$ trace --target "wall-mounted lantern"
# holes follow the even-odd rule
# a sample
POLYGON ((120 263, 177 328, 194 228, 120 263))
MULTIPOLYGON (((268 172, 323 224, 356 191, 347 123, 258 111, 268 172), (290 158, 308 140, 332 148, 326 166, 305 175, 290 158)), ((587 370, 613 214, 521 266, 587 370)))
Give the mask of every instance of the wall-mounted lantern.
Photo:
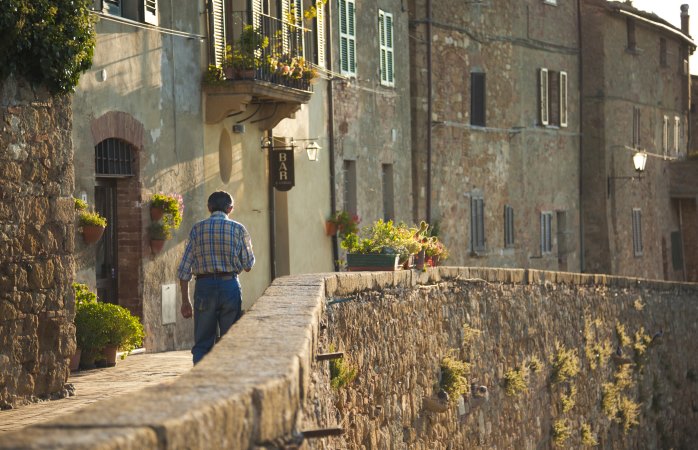
POLYGON ((634 168, 638 176, 607 176, 607 194, 610 199, 611 193, 611 181, 617 179, 640 180, 642 179, 642 174, 645 169, 647 158, 647 152, 643 150, 639 150, 635 152, 632 158, 634 168))
POLYGON ((306 150, 309 162, 310 161, 318 161, 319 159, 319 150, 322 148, 315 141, 311 141, 306 147, 306 150))

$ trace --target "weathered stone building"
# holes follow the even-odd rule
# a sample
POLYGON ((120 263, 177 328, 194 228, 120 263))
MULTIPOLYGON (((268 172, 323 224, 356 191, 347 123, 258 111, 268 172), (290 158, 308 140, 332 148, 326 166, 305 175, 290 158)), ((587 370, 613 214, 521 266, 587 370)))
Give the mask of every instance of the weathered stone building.
POLYGON ((332 79, 330 121, 335 149, 334 187, 337 199, 337 209, 359 214, 364 226, 378 219, 390 219, 412 223, 410 107, 410 57, 408 49, 408 15, 403 3, 396 0, 380 0, 373 2, 346 0, 338 3, 331 12, 331 52, 334 72, 338 75, 332 79))
POLYGON ((33 397, 45 397, 62 391, 69 372, 68 361, 75 350, 74 303, 71 281, 74 270, 75 209, 72 195, 74 183, 71 138, 71 109, 69 96, 51 96, 44 88, 34 87, 23 80, 10 77, 0 84, 0 233, 0 409, 16 406, 33 397))
POLYGON ((688 56, 697 48, 689 36, 687 4, 682 7, 682 29, 677 29, 659 17, 636 9, 626 3, 589 0, 582 2, 582 135, 582 211, 584 235, 584 272, 607 273, 673 280, 695 279, 688 276, 685 263, 696 258, 696 244, 685 231, 695 227, 696 181, 695 171, 691 181, 693 194, 672 192, 672 178, 677 177, 688 150, 689 85, 688 56), (645 170, 639 175, 635 173, 632 158, 639 150, 648 155, 645 170))
POLYGON ((439 223, 441 236, 451 251, 450 264, 544 268, 579 271, 579 135, 578 16, 575 2, 514 1, 498 2, 497 6, 476 2, 414 0, 410 2, 411 28, 416 37, 410 40, 412 61, 412 95, 415 214, 439 223))
MULTIPOLYGON (((156 351, 189 347, 193 341, 192 322, 182 319, 179 313, 180 292, 175 272, 192 224, 208 216, 206 200, 211 192, 221 189, 231 192, 236 202, 232 217, 245 225, 252 236, 257 261, 253 271, 241 275, 244 308, 248 308, 277 274, 329 271, 333 263, 331 241, 324 234, 324 219, 330 214, 329 157, 313 163, 305 155, 304 138, 326 136, 323 79, 314 87, 303 80, 277 79, 269 64, 272 48, 291 56, 306 54, 313 63, 318 63, 317 38, 324 21, 303 30, 279 19, 288 18, 289 8, 270 8, 270 2, 187 2, 179 0, 172 2, 145 2, 146 8, 131 10, 126 2, 97 2, 97 42, 92 69, 83 76, 74 97, 75 195, 96 206, 109 221, 105 237, 96 245, 78 245, 78 280, 96 288, 102 300, 123 304, 142 317, 146 332, 146 349, 156 351), (185 206, 182 226, 159 254, 151 251, 148 232, 150 195, 160 192, 181 194, 185 206), (242 27, 249 24, 270 43, 254 52, 256 70, 244 78, 216 80, 204 77, 209 64, 224 65, 226 43, 238 49, 242 27), (271 188, 271 162, 281 142, 290 142, 291 138, 299 140, 289 155, 295 155, 295 188, 281 194, 271 188), (95 165, 98 155, 108 155, 115 164, 95 165), (274 136, 273 147, 261 143, 263 137, 274 136), (278 132, 273 129, 286 118, 278 132)), ((310 1, 295 4, 300 8, 310 6, 310 1)))

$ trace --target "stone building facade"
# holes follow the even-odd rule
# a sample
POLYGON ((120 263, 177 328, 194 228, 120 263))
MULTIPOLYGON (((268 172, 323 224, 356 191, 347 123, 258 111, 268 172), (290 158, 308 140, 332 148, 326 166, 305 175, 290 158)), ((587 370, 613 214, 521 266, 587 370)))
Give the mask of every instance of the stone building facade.
POLYGON ((576 2, 512 1, 497 2, 497 6, 476 2, 414 0, 409 2, 411 37, 413 186, 416 215, 439 223, 440 235, 452 253, 448 264, 483 266, 527 267, 575 271, 580 270, 579 201, 579 65, 578 16, 576 2))
POLYGON ((696 246, 687 247, 685 231, 696 226, 696 222, 687 222, 695 208, 695 198, 678 197, 672 194, 671 176, 687 156, 689 121, 689 86, 688 55, 696 49, 688 33, 688 6, 682 7, 683 30, 675 28, 657 16, 638 10, 626 3, 588 0, 582 3, 582 135, 582 211, 584 235, 584 272, 609 273, 672 280, 689 280, 684 265, 684 256, 694 258, 696 246), (639 177, 634 170, 632 156, 641 149, 648 155, 644 172, 639 177))
POLYGON ((73 154, 70 135, 72 123, 70 96, 50 96, 45 90, 31 86, 23 80, 10 77, 0 84, 0 221, 0 409, 16 406, 34 397, 46 397, 61 392, 69 373, 68 360, 75 350, 74 303, 71 281, 74 272, 75 210, 72 194, 74 185, 73 170, 73 154))
POLYGON ((411 158, 410 67, 408 15, 403 2, 395 0, 380 0, 373 2, 348 0, 331 5, 331 58, 334 75, 331 92, 332 102, 329 119, 332 132, 335 158, 334 171, 334 186, 337 209, 360 215, 363 226, 381 218, 412 223, 411 158))

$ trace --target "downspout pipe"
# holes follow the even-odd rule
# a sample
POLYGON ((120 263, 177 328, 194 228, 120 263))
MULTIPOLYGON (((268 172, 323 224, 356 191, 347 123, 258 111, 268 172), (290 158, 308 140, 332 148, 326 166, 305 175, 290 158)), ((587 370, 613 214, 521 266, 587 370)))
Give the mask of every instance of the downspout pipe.
POLYGON ((583 106, 584 102, 583 75, 583 68, 582 41, 583 36, 582 29, 582 11, 581 0, 577 0, 578 28, 578 70, 579 114, 579 166, 578 170, 579 184, 579 196, 578 200, 579 204, 579 250, 580 272, 585 272, 585 262, 584 255, 585 251, 584 230, 584 226, 583 222, 584 212, 583 207, 584 203, 583 198, 584 194, 583 147, 583 106))
POLYGON ((268 172, 269 176, 268 181, 268 197, 269 219, 269 247, 270 269, 270 278, 272 282, 276 277, 276 262, 275 239, 275 207, 274 190, 272 178, 272 163, 273 141, 273 134, 271 129, 265 133, 271 145, 267 149, 267 154, 268 172))
MULTIPOLYGON (((337 209, 337 195, 335 183, 336 182, 335 169, 336 165, 335 158, 335 138, 334 129, 335 125, 333 91, 333 77, 327 83, 328 113, 329 166, 330 178, 330 214, 334 214, 337 209)), ((336 233, 331 237, 332 243, 333 264, 335 273, 339 271, 339 251, 337 234, 336 233)), ((332 49, 332 20, 327 20, 327 31, 326 36, 327 44, 326 48, 332 49)), ((333 67, 332 62, 332 57, 326 59, 327 68, 332 72, 333 67)), ((331 2, 325 4, 328 9, 328 13, 324 17, 332 17, 331 2)))
POLYGON ((426 181, 426 210, 425 212, 426 222, 432 224, 431 213, 432 207, 431 203, 432 191, 432 105, 433 101, 432 96, 432 14, 432 0, 427 0, 427 18, 426 22, 427 28, 427 46, 426 50, 427 78, 427 133, 426 138, 427 142, 426 181))

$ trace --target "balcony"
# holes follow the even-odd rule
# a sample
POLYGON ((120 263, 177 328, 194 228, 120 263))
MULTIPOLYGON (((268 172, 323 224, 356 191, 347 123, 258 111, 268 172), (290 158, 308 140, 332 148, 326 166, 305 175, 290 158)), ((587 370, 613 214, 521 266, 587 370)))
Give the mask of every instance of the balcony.
MULTIPOLYGON (((225 20, 217 24, 212 20, 211 26, 213 39, 209 54, 209 64, 218 68, 224 73, 222 78, 217 68, 215 79, 210 76, 203 84, 205 99, 205 121, 210 124, 217 123, 228 117, 235 117, 238 123, 256 124, 261 129, 273 128, 281 120, 290 116, 311 98, 313 90, 312 82, 317 73, 312 65, 306 62, 304 51, 305 43, 313 43, 311 31, 268 15, 245 12, 236 12, 223 16, 225 20)), ((219 16, 214 11, 213 18, 219 16)))

